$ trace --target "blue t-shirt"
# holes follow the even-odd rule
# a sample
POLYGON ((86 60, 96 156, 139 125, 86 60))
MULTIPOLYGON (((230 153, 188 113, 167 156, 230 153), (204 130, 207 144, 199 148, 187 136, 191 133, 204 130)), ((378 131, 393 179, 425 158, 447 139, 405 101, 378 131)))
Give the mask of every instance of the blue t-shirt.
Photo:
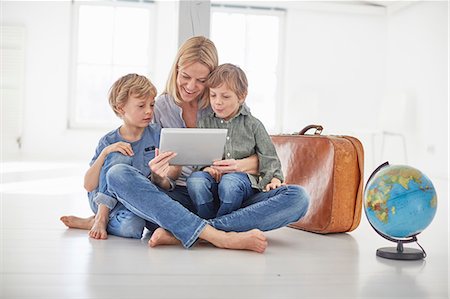
POLYGON ((95 161, 101 152, 105 147, 117 142, 123 141, 124 142, 130 143, 134 153, 134 155, 130 157, 132 160, 131 165, 143 173, 147 178, 150 174, 150 169, 148 165, 149 161, 155 157, 155 148, 159 146, 161 128, 159 124, 151 124, 147 127, 146 127, 140 139, 134 142, 127 141, 121 136, 118 128, 108 133, 100 139, 97 147, 95 151, 95 154, 90 163, 90 167, 95 161))

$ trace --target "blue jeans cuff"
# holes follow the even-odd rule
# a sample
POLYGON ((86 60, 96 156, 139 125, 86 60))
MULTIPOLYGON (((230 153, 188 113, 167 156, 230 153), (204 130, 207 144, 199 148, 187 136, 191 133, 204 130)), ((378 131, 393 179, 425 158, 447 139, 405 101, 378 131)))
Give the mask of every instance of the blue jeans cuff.
POLYGON ((183 246, 186 248, 191 248, 197 240, 198 240, 199 236, 204 229, 208 223, 206 220, 203 220, 195 231, 193 235, 189 238, 187 242, 183 243, 183 246))
POLYGON ((103 193, 99 192, 98 192, 94 198, 93 200, 97 205, 102 204, 106 205, 110 210, 114 209, 118 201, 114 198, 103 193))

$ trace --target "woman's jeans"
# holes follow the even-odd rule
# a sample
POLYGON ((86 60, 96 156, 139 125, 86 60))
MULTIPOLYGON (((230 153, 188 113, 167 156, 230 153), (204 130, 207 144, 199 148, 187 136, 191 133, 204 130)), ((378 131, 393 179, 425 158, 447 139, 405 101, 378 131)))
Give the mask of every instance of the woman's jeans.
POLYGON ((111 167, 106 176, 108 191, 130 211, 141 218, 154 223, 171 232, 187 248, 191 247, 197 239, 207 224, 219 230, 241 232, 257 228, 263 231, 271 230, 285 226, 290 223, 297 221, 306 214, 309 203, 309 196, 302 187, 293 185, 280 187, 274 190, 257 193, 244 202, 242 208, 229 214, 208 220, 203 219, 190 211, 179 202, 173 199, 141 174, 137 169, 125 164, 119 164, 111 167))
POLYGON ((207 172, 202 171, 198 171, 193 173, 187 180, 187 187, 189 195, 192 201, 197 215, 204 219, 210 219, 228 214, 239 209, 244 201, 246 199, 255 194, 257 190, 253 189, 249 178, 246 173, 239 172, 224 174, 221 178, 220 182, 216 182, 214 178, 207 172))
MULTIPOLYGON (((98 204, 105 204, 110 210, 107 231, 109 234, 129 238, 141 238, 145 227, 151 231, 153 231, 159 226, 149 221, 147 221, 137 216, 129 210, 115 198, 115 196, 108 191, 108 185, 106 180, 106 176, 112 166, 121 164, 131 166, 132 158, 116 152, 108 154, 105 160, 100 173, 98 189, 88 193, 89 203, 92 211, 96 214, 98 210, 98 204)), ((181 202, 187 209, 192 209, 187 192, 175 189, 173 198, 181 202)), ((140 176, 148 180, 140 171, 136 169, 140 176)))

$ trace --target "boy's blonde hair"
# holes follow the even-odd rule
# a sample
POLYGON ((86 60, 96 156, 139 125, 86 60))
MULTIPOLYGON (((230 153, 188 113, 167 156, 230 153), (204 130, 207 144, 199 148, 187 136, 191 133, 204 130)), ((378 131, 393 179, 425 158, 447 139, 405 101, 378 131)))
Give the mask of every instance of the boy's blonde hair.
POLYGON ((208 88, 215 88, 219 87, 223 84, 226 84, 230 90, 231 90, 237 95, 240 100, 245 100, 248 92, 248 81, 246 76, 242 69, 237 66, 232 64, 227 63, 219 66, 211 73, 206 83, 208 88))
MULTIPOLYGON (((179 49, 171 69, 166 86, 165 93, 173 97, 177 104, 181 104, 182 102, 180 94, 177 87, 177 79, 179 68, 198 62, 203 64, 208 68, 211 73, 218 65, 218 55, 217 50, 213 42, 209 39, 203 36, 196 36, 190 38, 183 43, 179 49)), ((209 102, 208 100, 209 96, 208 90, 206 88, 205 91, 201 96, 199 104, 200 109, 208 106, 209 102)))
POLYGON ((127 74, 116 81, 111 87, 109 93, 109 103, 116 115, 120 117, 119 109, 125 105, 129 98, 132 95, 138 98, 149 98, 147 97, 155 98, 157 94, 157 91, 155 87, 147 77, 141 75, 135 74, 127 74))

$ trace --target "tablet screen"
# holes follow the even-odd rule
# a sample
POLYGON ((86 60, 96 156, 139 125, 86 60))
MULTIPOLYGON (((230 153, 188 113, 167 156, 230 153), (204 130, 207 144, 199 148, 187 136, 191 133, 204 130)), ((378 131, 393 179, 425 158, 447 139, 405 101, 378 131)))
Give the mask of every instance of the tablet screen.
POLYGON ((162 128, 161 133, 159 152, 169 151, 176 152, 177 156, 170 161, 170 165, 201 166, 211 165, 214 160, 222 160, 227 133, 227 129, 186 128, 162 128))

